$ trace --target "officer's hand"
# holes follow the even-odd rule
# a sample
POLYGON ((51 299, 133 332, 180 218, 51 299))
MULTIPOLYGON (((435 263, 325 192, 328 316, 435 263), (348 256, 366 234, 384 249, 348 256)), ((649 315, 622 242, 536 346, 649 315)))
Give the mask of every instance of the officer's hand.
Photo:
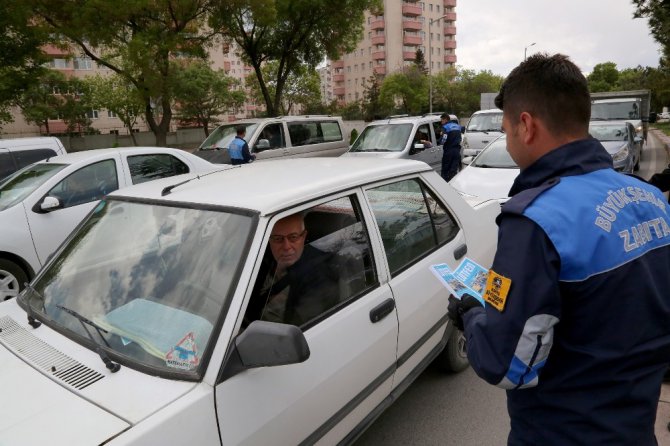
POLYGON ((448 312, 448 316, 453 322, 456 328, 463 332, 464 328, 462 316, 470 309, 482 306, 481 302, 473 296, 466 293, 459 299, 452 295, 449 296, 448 312))

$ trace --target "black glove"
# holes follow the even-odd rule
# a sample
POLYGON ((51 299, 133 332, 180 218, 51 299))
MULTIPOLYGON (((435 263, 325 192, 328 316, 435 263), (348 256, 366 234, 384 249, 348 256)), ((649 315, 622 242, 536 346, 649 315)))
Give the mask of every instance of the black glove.
POLYGON ((452 295, 449 296, 448 312, 448 316, 453 322, 456 328, 463 332, 464 328, 462 316, 470 309, 483 306, 480 301, 473 296, 466 293, 459 299, 452 295))

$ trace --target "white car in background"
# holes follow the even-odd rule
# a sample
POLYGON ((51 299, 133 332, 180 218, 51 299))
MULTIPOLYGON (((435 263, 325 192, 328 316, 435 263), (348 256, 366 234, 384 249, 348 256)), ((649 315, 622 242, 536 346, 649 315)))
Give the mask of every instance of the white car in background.
POLYGON ((466 126, 462 141, 462 156, 476 156, 490 143, 503 134, 502 127, 502 122, 503 112, 499 109, 490 109, 488 110, 481 110, 473 113, 466 126))
POLYGON ((511 187, 520 170, 518 166, 512 159, 507 150, 505 136, 500 136, 481 151, 477 157, 463 160, 471 162, 450 180, 449 184, 464 195, 486 199, 498 200, 501 204, 509 199, 508 194, 511 187))
MULTIPOLYGON (((184 175, 130 187, 110 194, 89 215, 18 298, 0 303, 0 380, 4 385, 0 410, 0 444, 104 445, 279 445, 351 443, 433 361, 454 372, 468 367, 463 337, 447 318, 448 292, 429 267, 444 262, 455 268, 466 255, 486 268, 492 263, 497 233, 494 221, 501 208, 495 201, 465 200, 424 162, 370 158, 304 158, 246 165, 203 176, 184 175), (321 251, 302 264, 304 274, 290 268, 284 278, 298 277, 316 287, 329 271, 330 291, 312 294, 300 323, 265 319, 266 309, 279 305, 264 287, 280 283, 267 263, 272 261, 271 247, 301 241, 301 253, 321 251), (298 214, 304 216, 305 231, 271 233, 279 219, 298 214)), ((284 304, 302 304, 291 292, 299 289, 291 284, 284 304)))
POLYGON ((0 182, 0 277, 0 301, 14 297, 35 274, 84 217, 91 211, 103 196, 120 188, 159 178, 186 173, 206 172, 221 168, 182 150, 156 147, 137 147, 94 150, 70 153, 49 158, 26 167, 0 182))

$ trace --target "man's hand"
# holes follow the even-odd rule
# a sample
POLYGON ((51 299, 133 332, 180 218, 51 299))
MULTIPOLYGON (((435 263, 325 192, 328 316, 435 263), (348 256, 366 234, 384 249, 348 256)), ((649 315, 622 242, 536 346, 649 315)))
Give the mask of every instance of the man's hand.
POLYGON ((452 320, 454 324, 460 331, 464 331, 464 328, 462 316, 470 309, 483 306, 480 301, 473 296, 466 293, 459 299, 452 295, 449 296, 448 313, 448 317, 452 320))

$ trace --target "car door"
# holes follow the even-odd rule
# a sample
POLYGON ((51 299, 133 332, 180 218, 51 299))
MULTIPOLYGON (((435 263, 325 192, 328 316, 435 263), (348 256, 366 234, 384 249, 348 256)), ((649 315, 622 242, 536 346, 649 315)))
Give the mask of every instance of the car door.
MULTIPOLYGON (((299 211, 303 213, 306 231, 303 256, 308 248, 331 254, 337 266, 337 299, 332 300, 333 292, 321 293, 325 305, 317 315, 301 326, 310 351, 310 357, 303 363, 246 370, 219 383, 216 388, 217 411, 223 444, 271 445, 336 444, 358 425, 389 396, 394 368, 398 329, 394 303, 388 285, 381 285, 374 253, 382 249, 370 242, 364 213, 359 205, 360 192, 282 213, 271 221, 262 246, 267 246, 272 227, 282 218, 299 211)), ((269 290, 275 282, 271 266, 273 258, 269 247, 256 267, 254 286, 245 311, 245 322, 260 319, 282 322, 282 312, 272 307, 274 301, 269 290)), ((317 268, 324 266, 310 260, 314 272, 310 277, 323 277, 317 268)))
POLYGON ((366 195, 376 221, 385 251, 385 262, 391 277, 389 282, 396 304, 399 323, 398 350, 398 367, 394 379, 394 388, 412 380, 411 372, 438 353, 445 341, 444 337, 447 320, 448 292, 430 270, 430 265, 447 262, 454 269, 466 253, 464 234, 453 215, 422 178, 416 177, 366 187, 366 195))
POLYGON ((290 149, 287 142, 284 125, 281 121, 277 123, 270 123, 264 126, 259 133, 255 141, 250 141, 250 149, 252 153, 256 155, 257 160, 275 159, 285 157, 290 155, 290 149))
POLYGON ((119 158, 115 156, 107 159, 97 160, 70 173, 63 178, 41 198, 25 202, 28 222, 39 261, 43 265, 50 254, 54 252, 88 213, 90 212, 103 196, 125 185, 123 179, 119 175, 119 158), (47 212, 40 210, 40 204, 45 196, 56 197, 60 203, 59 208, 47 212))
POLYGON ((424 162, 435 169, 436 163, 436 152, 435 145, 431 139, 431 131, 429 123, 419 124, 414 130, 414 132, 411 136, 412 140, 409 151, 409 158, 415 160, 424 162), (428 144, 424 144, 424 148, 420 149, 414 149, 414 144, 421 144, 421 140, 426 140, 430 142, 430 148, 428 144))

